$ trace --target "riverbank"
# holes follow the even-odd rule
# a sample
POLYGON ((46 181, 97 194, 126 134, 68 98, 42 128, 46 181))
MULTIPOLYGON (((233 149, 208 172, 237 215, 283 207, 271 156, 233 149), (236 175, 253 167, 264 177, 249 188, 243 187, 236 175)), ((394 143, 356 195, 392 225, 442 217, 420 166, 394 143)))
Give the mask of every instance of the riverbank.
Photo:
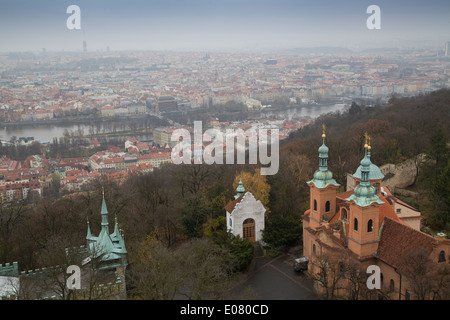
MULTIPOLYGON (((42 121, 16 122, 1 123, 0 132, 0 140, 9 142, 12 137, 18 138, 23 137, 33 137, 35 141, 50 142, 55 138, 59 138, 68 135, 73 136, 82 136, 86 138, 105 137, 109 137, 136 134, 138 130, 140 135, 152 134, 148 131, 160 126, 170 126, 170 120, 163 120, 169 116, 159 118, 155 116, 146 114, 132 116, 108 118, 90 119, 72 119, 74 120, 63 119, 42 121)), ((325 114, 345 110, 345 104, 309 105, 303 105, 286 107, 281 109, 277 108, 273 109, 269 108, 265 108, 262 112, 255 113, 252 119, 262 121, 275 118, 289 121, 295 119, 313 119, 325 114)), ((192 121, 198 117, 190 113, 190 116, 182 121, 179 119, 172 120, 182 123, 188 123, 186 119, 192 121)), ((238 117, 238 120, 248 119, 248 112, 238 117)), ((236 119, 228 119, 219 121, 233 121, 236 119)))
POLYGON ((20 121, 4 122, 0 122, 0 126, 3 127, 33 126, 50 125, 61 125, 68 126, 80 124, 84 125, 88 125, 97 123, 112 122, 132 120, 141 119, 149 119, 155 117, 149 114, 139 114, 141 115, 124 116, 120 117, 86 118, 68 119, 68 118, 61 119, 39 120, 20 121))

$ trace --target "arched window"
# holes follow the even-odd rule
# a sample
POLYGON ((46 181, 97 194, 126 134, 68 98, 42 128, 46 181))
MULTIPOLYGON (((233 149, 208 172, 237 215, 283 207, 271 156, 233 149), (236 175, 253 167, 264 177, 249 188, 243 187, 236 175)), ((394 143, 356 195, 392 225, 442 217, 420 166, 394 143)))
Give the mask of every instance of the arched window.
POLYGON ((316 246, 317 245, 313 244, 313 254, 316 254, 316 246))
POLYGON ((405 300, 410 300, 410 294, 408 290, 406 290, 405 293, 405 300))
POLYGON ((367 232, 372 232, 373 230, 373 222, 371 218, 368 222, 367 228, 367 232))
POLYGON ((330 211, 330 201, 327 201, 325 205, 325 211, 328 212, 330 211))
POLYGON ((342 220, 346 220, 347 218, 347 211, 344 207, 341 212, 341 218, 342 220))
POLYGON ((390 291, 393 292, 395 288, 395 284, 393 279, 391 279, 390 282, 390 291))
POLYGON ((445 253, 444 251, 440 251, 438 259, 438 262, 444 262, 446 261, 445 257, 445 253))
POLYGON ((314 200, 314 210, 317 211, 317 202, 318 201, 314 200))
POLYGON ((357 231, 358 231, 358 219, 356 218, 354 218, 354 230, 357 231))

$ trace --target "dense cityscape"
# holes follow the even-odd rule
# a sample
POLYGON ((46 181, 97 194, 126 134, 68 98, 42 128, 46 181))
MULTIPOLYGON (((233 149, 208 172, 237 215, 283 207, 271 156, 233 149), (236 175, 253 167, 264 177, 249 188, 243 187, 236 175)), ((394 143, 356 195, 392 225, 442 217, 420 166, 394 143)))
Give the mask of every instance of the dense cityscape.
MULTIPOLYGON (((261 120, 255 117, 255 113, 274 110, 281 111, 303 106, 312 109, 320 105, 337 103, 348 106, 353 101, 384 103, 392 96, 414 96, 450 86, 448 47, 448 43, 442 49, 412 50, 388 50, 382 54, 378 52, 326 54, 322 53, 268 55, 229 53, 112 52, 52 53, 9 54, 2 56, 1 79, 1 120, 4 125, 53 125, 58 122, 92 123, 86 131, 65 133, 84 138, 84 148, 92 151, 89 157, 61 158, 46 159, 44 154, 31 155, 22 161, 2 157, 2 179, 0 185, 3 203, 27 198, 29 192, 34 191, 41 195, 56 176, 60 181, 62 190, 81 190, 81 186, 104 173, 121 181, 133 172, 147 172, 159 167, 162 162, 171 162, 170 155, 170 133, 181 125, 170 119, 183 119, 183 115, 198 114, 199 109, 210 117, 205 119, 210 127, 249 128, 262 125, 280 129, 280 140, 288 137, 290 132, 298 129, 311 121, 312 117, 299 117, 290 121, 276 115, 261 120), (117 121, 107 131, 121 132, 125 128, 123 119, 155 117, 165 118, 167 126, 147 128, 153 135, 141 144, 132 134, 112 150, 102 147, 95 135, 104 132, 100 121, 117 121), (240 121, 219 121, 219 116, 239 111, 240 121), (129 149, 130 140, 135 146, 129 149)), ((1 136, 2 144, 30 144, 35 141, 42 142, 43 150, 48 149, 52 141, 39 141, 37 137, 1 136)))
POLYGON ((248 104, 257 99, 257 107, 269 107, 274 104, 296 104, 321 103, 329 101, 350 101, 354 99, 379 99, 384 102, 392 95, 415 95, 429 92, 448 86, 448 48, 448 43, 440 48, 395 50, 358 52, 346 51, 333 54, 333 48, 326 50, 317 49, 319 53, 262 54, 175 52, 94 52, 57 54, 44 52, 36 54, 12 54, 2 56, 1 82, 2 88, 1 121, 6 122, 59 119, 66 115, 86 114, 91 117, 108 117, 147 113, 146 107, 154 110, 159 100, 167 96, 176 101, 159 112, 183 111, 225 104, 229 102, 248 104))

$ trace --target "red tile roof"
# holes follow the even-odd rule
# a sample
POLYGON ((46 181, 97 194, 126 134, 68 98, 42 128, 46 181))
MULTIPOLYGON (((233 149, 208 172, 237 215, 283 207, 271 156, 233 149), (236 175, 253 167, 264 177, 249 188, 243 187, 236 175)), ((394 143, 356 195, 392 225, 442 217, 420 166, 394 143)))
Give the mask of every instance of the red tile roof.
POLYGON ((230 213, 232 213, 236 205, 241 201, 245 194, 245 193, 241 195, 241 196, 227 204, 225 207, 226 211, 230 213))
MULTIPOLYGON (((407 224, 401 220, 397 215, 392 207, 386 198, 381 194, 377 195, 384 203, 379 206, 379 226, 381 226, 382 222, 383 221, 385 217, 387 217, 396 221, 402 224, 407 224)), ((337 199, 343 201, 347 198, 352 194, 353 194, 353 190, 350 190, 336 195, 337 199)), ((340 212, 338 212, 330 219, 330 223, 337 221, 340 217, 338 213, 340 212)))
POLYGON ((429 235, 414 229, 405 224, 393 220, 387 217, 384 217, 377 254, 377 258, 400 270, 404 269, 408 265, 406 260, 410 254, 418 253, 421 249, 427 257, 431 253, 437 240, 429 235))

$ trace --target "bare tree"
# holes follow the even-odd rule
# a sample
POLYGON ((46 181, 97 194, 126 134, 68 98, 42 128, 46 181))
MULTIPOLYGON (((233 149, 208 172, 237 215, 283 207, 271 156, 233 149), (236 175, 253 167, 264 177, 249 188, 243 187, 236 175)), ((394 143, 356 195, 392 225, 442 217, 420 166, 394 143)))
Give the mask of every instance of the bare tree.
POLYGON ((407 278, 413 292, 418 300, 440 299, 438 298, 448 297, 450 280, 450 270, 448 265, 438 263, 431 260, 428 251, 418 248, 416 248, 405 253, 403 260, 404 262, 402 272, 407 278))
POLYGON ((9 262, 10 257, 12 249, 12 242, 14 239, 13 235, 17 228, 23 222, 26 213, 26 209, 23 205, 19 204, 17 205, 13 205, 6 208, 0 205, 0 262, 9 262))
POLYGON ((128 281, 130 289, 130 296, 135 299, 154 300, 172 300, 175 296, 183 280, 178 272, 179 264, 174 254, 159 241, 150 238, 146 241, 142 242, 130 258, 130 263, 132 266, 128 274, 128 281))

